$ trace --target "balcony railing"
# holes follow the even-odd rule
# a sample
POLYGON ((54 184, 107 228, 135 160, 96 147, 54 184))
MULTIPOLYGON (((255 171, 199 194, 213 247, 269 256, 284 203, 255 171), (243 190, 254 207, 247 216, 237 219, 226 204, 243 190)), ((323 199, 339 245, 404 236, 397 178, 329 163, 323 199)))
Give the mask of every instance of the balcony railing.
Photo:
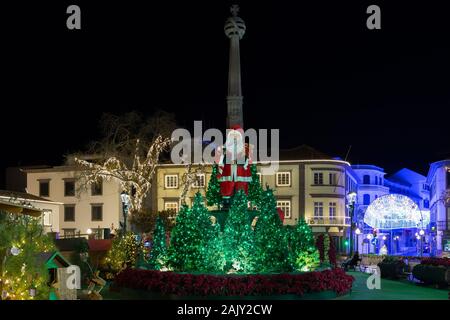
POLYGON ((336 216, 334 217, 311 217, 307 218, 307 221, 309 225, 328 226, 350 226, 350 217, 344 216, 336 216))

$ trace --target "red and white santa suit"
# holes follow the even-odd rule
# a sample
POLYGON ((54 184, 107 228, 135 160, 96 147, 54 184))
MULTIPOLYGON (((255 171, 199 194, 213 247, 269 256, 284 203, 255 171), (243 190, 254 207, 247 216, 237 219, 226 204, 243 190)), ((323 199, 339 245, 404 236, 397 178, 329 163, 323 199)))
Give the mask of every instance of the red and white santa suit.
POLYGON ((248 185, 251 181, 251 168, 250 170, 251 159, 248 147, 244 142, 244 137, 243 130, 237 126, 228 131, 226 142, 222 150, 219 161, 218 179, 220 183, 221 195, 225 198, 229 198, 238 190, 243 190, 248 195, 248 185))

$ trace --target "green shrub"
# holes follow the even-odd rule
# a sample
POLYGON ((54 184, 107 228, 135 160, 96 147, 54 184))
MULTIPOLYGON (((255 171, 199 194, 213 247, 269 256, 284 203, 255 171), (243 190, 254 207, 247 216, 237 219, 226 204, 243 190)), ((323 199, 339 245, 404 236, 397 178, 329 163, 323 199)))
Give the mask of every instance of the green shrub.
POLYGON ((415 266, 412 272, 414 277, 419 280, 427 284, 443 286, 448 285, 448 280, 446 277, 447 272, 449 272, 449 269, 442 266, 435 266, 419 264, 415 266))
POLYGON ((396 257, 386 256, 383 260, 383 261, 378 264, 379 269, 380 267, 381 277, 384 278, 398 279, 403 273, 406 267, 406 265, 403 260, 396 257))

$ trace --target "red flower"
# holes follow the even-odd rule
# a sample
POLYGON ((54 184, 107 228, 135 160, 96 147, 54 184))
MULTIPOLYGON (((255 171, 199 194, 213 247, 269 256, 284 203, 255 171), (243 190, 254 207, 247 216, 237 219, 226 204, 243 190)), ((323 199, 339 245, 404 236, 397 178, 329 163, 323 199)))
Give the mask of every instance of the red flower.
POLYGON ((341 269, 326 270, 321 272, 313 272, 302 274, 247 275, 243 276, 229 275, 204 275, 182 274, 167 272, 151 271, 132 269, 126 269, 116 276, 115 283, 115 287, 126 287, 136 289, 147 290, 153 292, 159 292, 163 294, 175 294, 181 296, 235 296, 266 295, 280 295, 291 294, 302 295, 309 292, 318 292, 330 290, 340 294, 346 293, 351 289, 354 278, 348 275, 341 269))

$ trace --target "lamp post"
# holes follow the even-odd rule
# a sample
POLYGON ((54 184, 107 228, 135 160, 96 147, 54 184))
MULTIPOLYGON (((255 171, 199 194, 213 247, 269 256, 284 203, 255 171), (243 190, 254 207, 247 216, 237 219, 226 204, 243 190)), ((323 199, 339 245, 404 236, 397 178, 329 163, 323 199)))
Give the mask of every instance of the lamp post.
POLYGON ((354 192, 350 192, 352 193, 347 194, 347 200, 348 204, 347 205, 349 210, 350 218, 350 237, 349 242, 350 240, 349 246, 350 256, 352 256, 353 252, 353 227, 354 229, 353 220, 354 211, 356 199, 356 193, 354 192))
POLYGON ((371 240, 373 237, 373 235, 371 234, 367 234, 368 246, 367 254, 370 254, 370 248, 371 240))
POLYGON ((120 196, 121 198, 122 205, 123 221, 124 219, 123 226, 123 233, 125 236, 127 229, 127 219, 129 208, 130 197, 127 193, 123 191, 120 196))
POLYGON ((419 232, 420 240, 421 254, 421 258, 423 255, 423 245, 425 232, 422 228, 419 232))
POLYGON ((356 246, 358 252, 359 250, 359 235, 361 234, 361 230, 358 228, 357 227, 355 231, 356 237, 356 246))

